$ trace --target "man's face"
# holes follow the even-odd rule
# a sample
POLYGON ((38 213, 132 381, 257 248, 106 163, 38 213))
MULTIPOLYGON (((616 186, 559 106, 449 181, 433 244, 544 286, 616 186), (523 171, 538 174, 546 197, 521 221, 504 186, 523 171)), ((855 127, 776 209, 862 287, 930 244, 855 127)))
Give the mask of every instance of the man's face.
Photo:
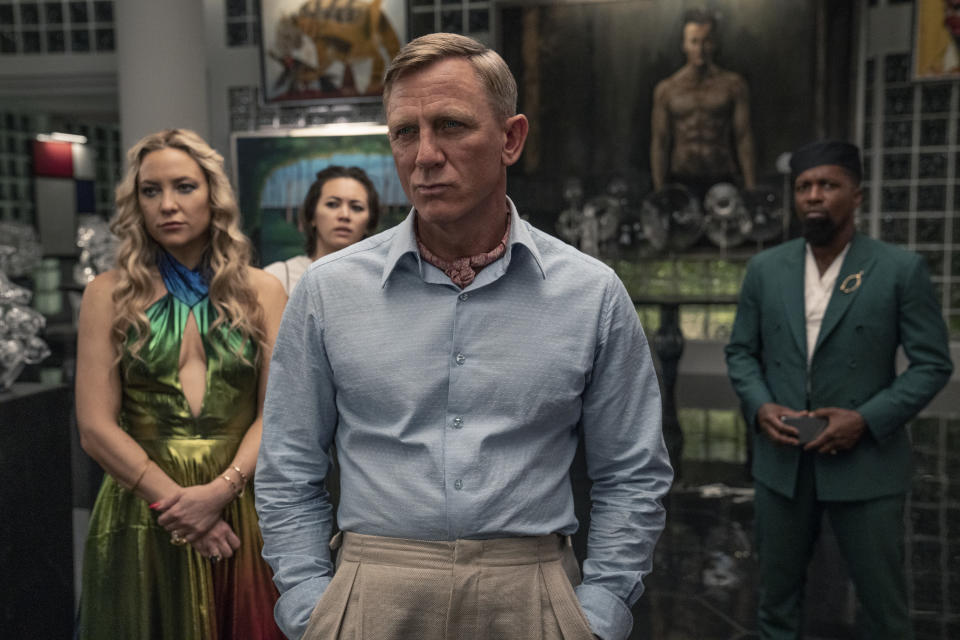
POLYGON ((688 23, 683 28, 683 50, 687 58, 687 63, 695 67, 702 67, 712 62, 715 48, 712 25, 708 24, 688 23))
POLYGON ((862 201, 862 191, 847 171, 838 165, 821 165, 807 170, 796 176, 794 193, 796 209, 803 226, 804 236, 814 246, 827 246, 840 232, 852 229, 855 211, 862 201))
POLYGON ((953 37, 956 39, 960 38, 960 0, 944 0, 944 24, 953 37))
POLYGON ((424 223, 442 226, 487 216, 501 224, 506 208, 506 167, 517 160, 519 152, 514 156, 506 151, 511 123, 521 115, 505 119, 495 114, 486 90, 470 62, 462 58, 448 58, 403 75, 393 83, 386 109, 386 114, 392 151, 402 187, 424 223))

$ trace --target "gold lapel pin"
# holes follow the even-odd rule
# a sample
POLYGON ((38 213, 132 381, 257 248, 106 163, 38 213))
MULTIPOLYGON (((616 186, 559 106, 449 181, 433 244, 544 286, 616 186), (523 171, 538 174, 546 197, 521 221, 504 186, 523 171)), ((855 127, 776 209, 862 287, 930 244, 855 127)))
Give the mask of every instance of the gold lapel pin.
POLYGON ((857 273, 848 275, 842 282, 839 288, 845 295, 853 292, 861 286, 864 272, 862 270, 857 273))

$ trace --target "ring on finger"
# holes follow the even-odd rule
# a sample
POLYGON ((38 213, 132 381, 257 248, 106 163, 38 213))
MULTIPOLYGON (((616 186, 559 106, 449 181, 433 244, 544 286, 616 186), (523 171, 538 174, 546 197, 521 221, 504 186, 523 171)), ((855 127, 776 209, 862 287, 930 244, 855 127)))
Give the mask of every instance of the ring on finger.
POLYGON ((185 545, 187 541, 180 533, 175 531, 171 535, 171 544, 176 546, 180 546, 185 545))
POLYGON ((210 558, 213 564, 216 564, 222 560, 222 556, 218 554, 214 555, 213 554, 210 558))

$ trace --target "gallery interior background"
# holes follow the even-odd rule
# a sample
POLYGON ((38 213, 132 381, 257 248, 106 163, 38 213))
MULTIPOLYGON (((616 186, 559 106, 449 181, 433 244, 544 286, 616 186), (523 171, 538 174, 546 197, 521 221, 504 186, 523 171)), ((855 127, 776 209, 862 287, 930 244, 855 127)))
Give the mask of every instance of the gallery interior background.
MULTIPOLYGON (((650 94, 654 83, 682 63, 678 33, 680 13, 690 6, 705 5, 722 13, 720 63, 746 76, 751 85, 760 174, 776 182, 776 156, 809 137, 829 135, 855 140, 864 149, 865 199, 857 224, 870 235, 914 249, 927 258, 953 340, 954 361, 960 359, 960 80, 914 80, 911 67, 915 2, 900 0, 789 0, 789 12, 776 3, 745 0, 686 1, 634 0, 595 2, 520 0, 408 0, 408 38, 440 29, 470 34, 498 48, 515 68, 521 84, 521 108, 533 110, 534 141, 527 160, 510 172, 511 193, 536 223, 549 230, 564 207, 563 179, 576 174, 588 195, 602 193, 614 175, 627 180, 630 206, 640 207, 649 187, 648 168, 650 94)), ((384 121, 379 104, 264 105, 259 100, 260 30, 257 0, 173 0, 159 4, 145 0, 0 0, 0 220, 38 224, 30 145, 38 133, 61 131, 85 135, 95 152, 95 208, 102 217, 112 213, 112 190, 123 164, 122 151, 154 126, 148 119, 157 112, 180 114, 230 160, 232 133, 303 128, 331 123, 384 121), (155 31, 178 36, 144 56, 155 31), (176 70, 170 79, 158 74, 158 59, 176 70), (193 90, 169 90, 186 82, 193 90)), ((742 246, 726 252, 712 250, 632 256, 615 264, 635 298, 649 303, 637 307, 650 334, 660 329, 660 310, 651 301, 679 292, 691 301, 679 307, 679 322, 686 340, 677 383, 677 404, 685 438, 684 459, 701 464, 701 473, 738 474, 748 454, 744 427, 726 377, 722 353, 745 261, 758 247, 742 246), (727 304, 697 304, 707 297, 727 304)), ((913 427, 919 468, 911 503, 909 562, 947 566, 960 552, 960 510, 940 498, 960 495, 960 382, 955 380, 913 427)), ((72 314, 67 297, 49 322, 55 354, 42 367, 43 380, 69 380, 72 314)), ((914 578, 939 584, 935 601, 924 602, 915 596, 935 591, 913 585, 914 607, 960 615, 960 586, 948 571, 914 578)), ((69 279, 69 256, 50 256, 44 267, 69 279)))

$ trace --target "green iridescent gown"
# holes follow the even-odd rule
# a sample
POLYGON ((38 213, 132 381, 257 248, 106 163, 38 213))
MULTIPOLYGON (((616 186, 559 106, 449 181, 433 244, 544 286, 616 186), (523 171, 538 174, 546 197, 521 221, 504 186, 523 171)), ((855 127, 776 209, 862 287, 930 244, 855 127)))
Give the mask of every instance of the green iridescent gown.
MULTIPOLYGON (((255 513, 252 487, 226 507, 223 517, 242 541, 236 555, 215 565, 188 546, 174 546, 145 501, 137 497, 106 475, 93 509, 83 565, 83 581, 78 638, 94 640, 187 640, 284 638, 274 622, 273 609, 277 596, 270 570, 260 556, 262 542, 255 513)), ((254 366, 255 346, 248 341, 240 358, 235 350, 244 344, 241 336, 221 326, 210 330, 217 313, 207 297, 192 308, 207 357, 206 387, 200 416, 193 416, 178 378, 181 341, 191 309, 168 293, 147 310, 151 333, 137 360, 126 349, 121 361, 122 401, 119 424, 141 445, 156 464, 181 486, 207 483, 228 469, 245 433, 256 416, 258 369, 254 366)))

